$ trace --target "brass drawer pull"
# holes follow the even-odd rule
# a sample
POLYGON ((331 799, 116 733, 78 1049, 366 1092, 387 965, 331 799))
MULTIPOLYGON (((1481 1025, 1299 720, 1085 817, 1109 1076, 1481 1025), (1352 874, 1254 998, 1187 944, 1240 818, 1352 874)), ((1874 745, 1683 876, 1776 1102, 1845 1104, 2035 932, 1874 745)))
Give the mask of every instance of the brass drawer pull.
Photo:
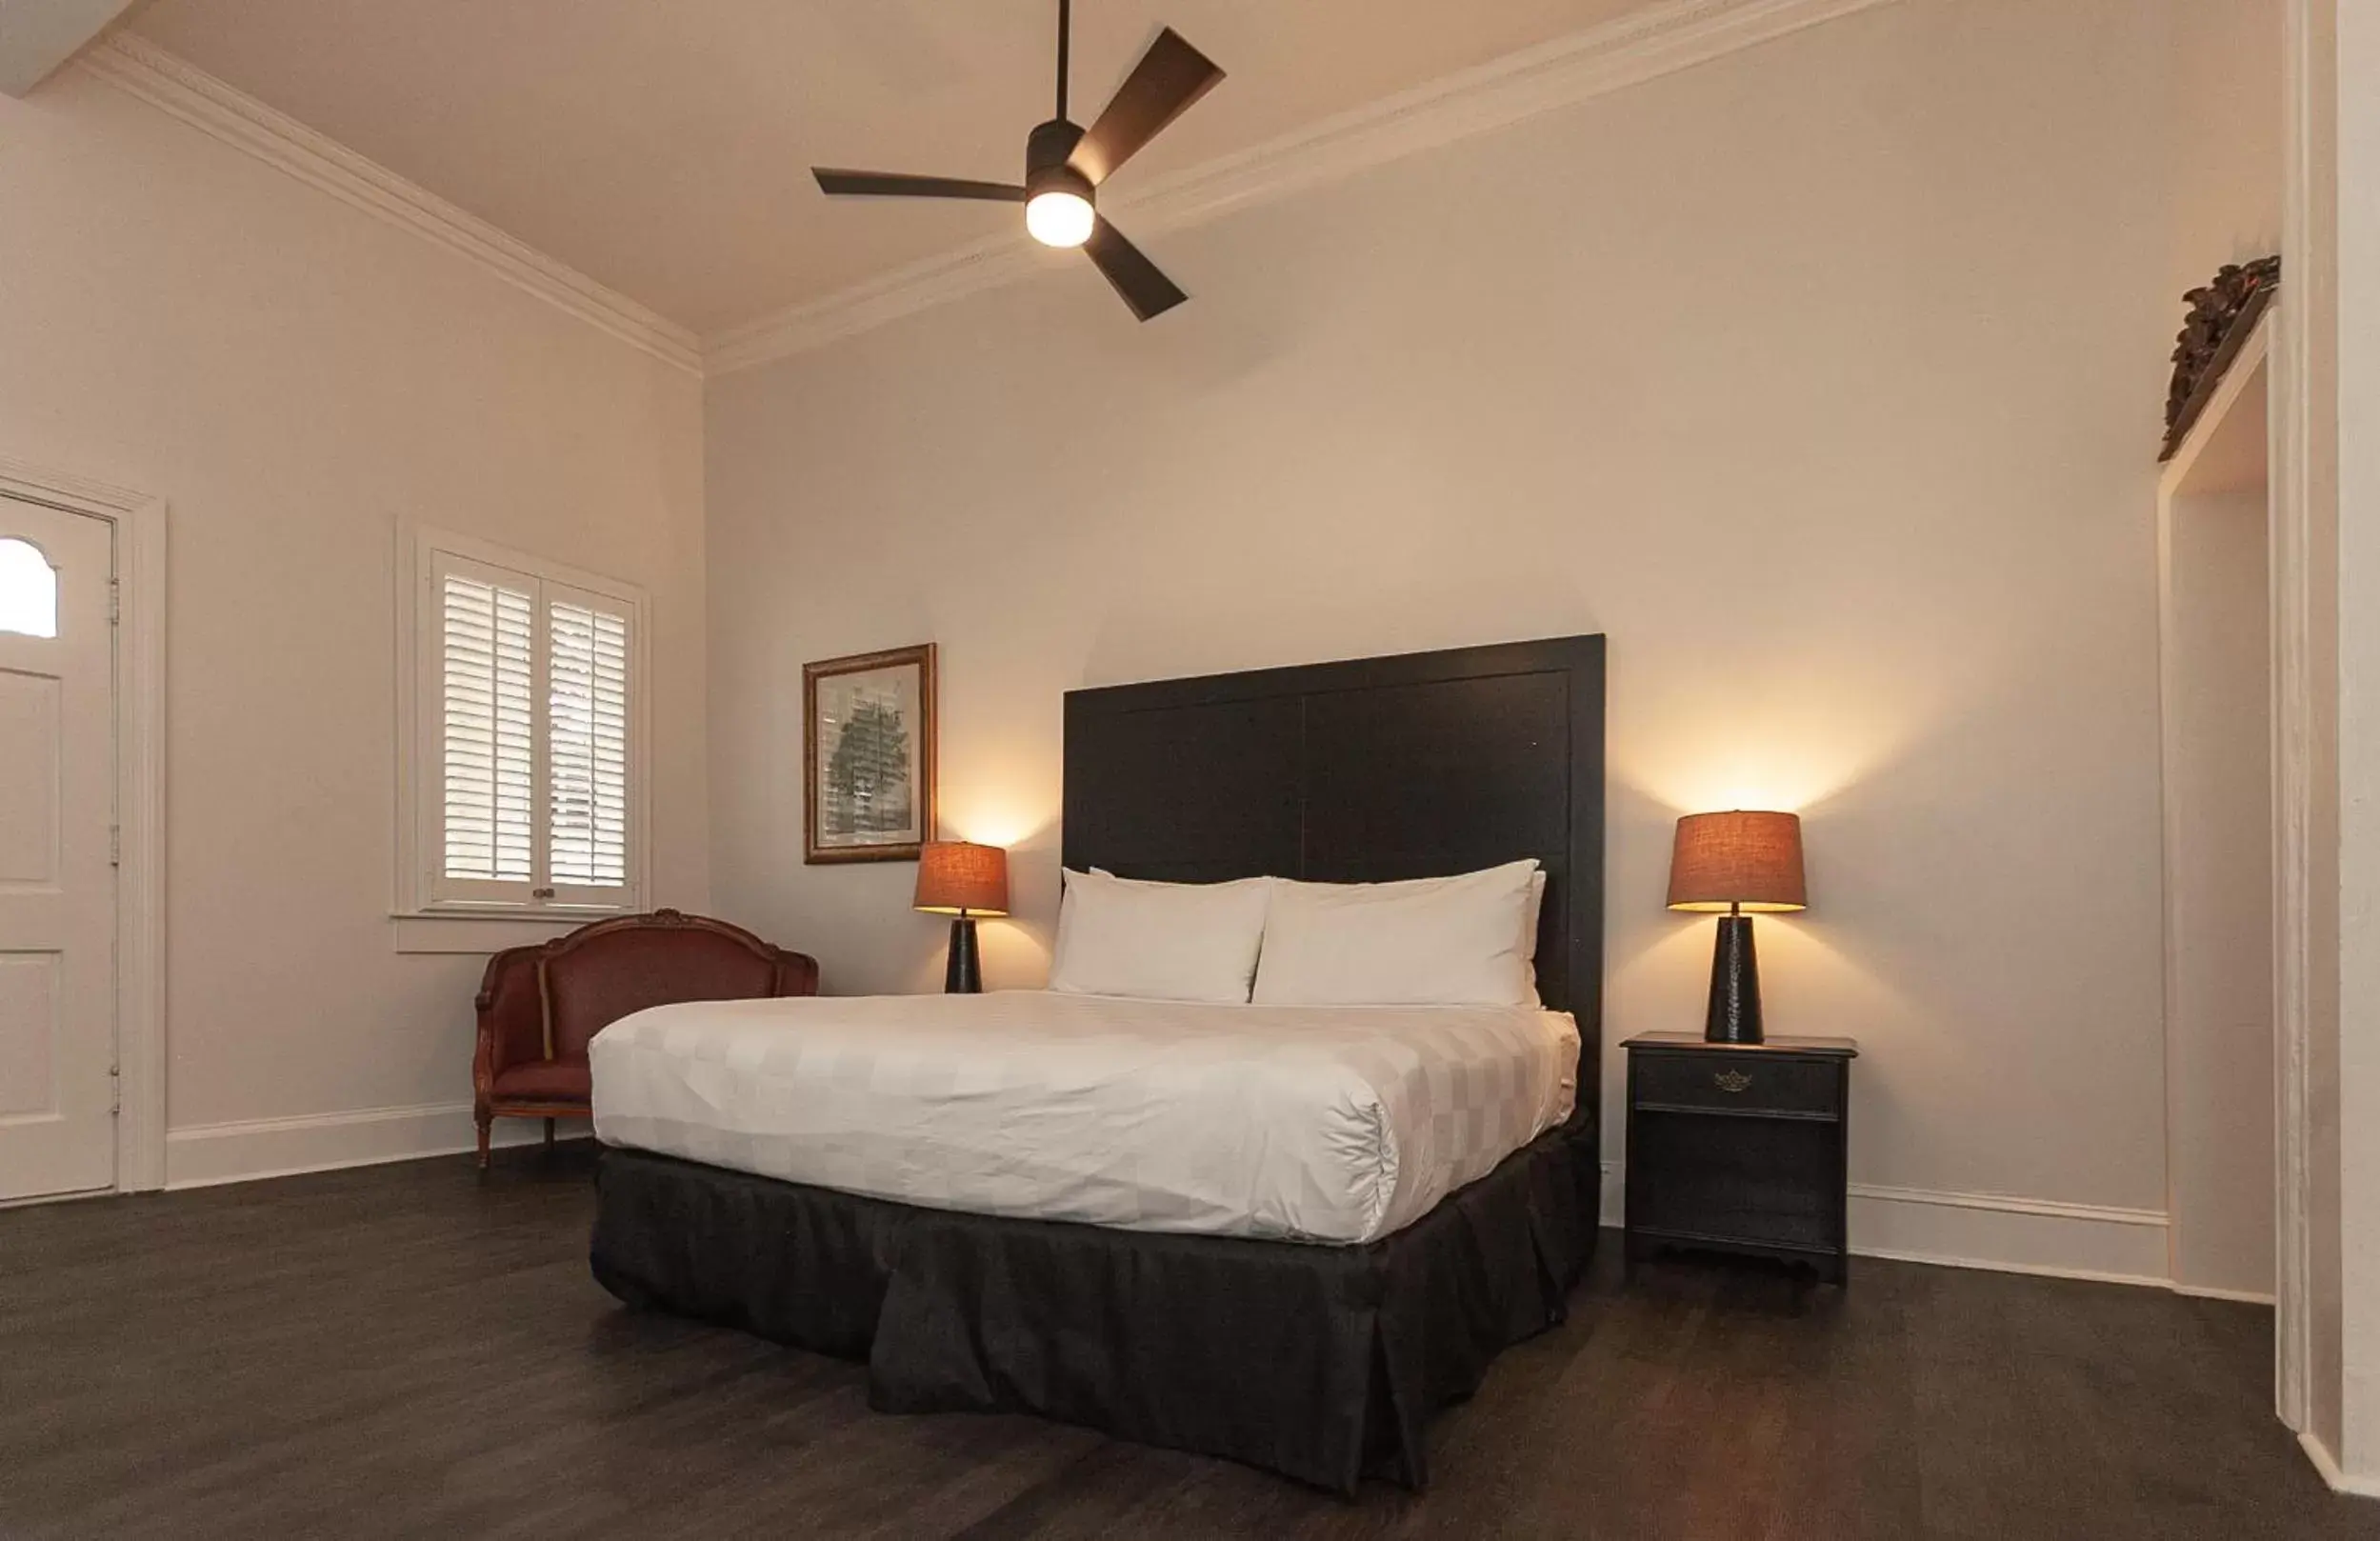
POLYGON ((1721 1091, 1730 1093, 1741 1093, 1750 1088, 1752 1078, 1748 1074, 1731 1070, 1715 1072, 1712 1081, 1721 1091))

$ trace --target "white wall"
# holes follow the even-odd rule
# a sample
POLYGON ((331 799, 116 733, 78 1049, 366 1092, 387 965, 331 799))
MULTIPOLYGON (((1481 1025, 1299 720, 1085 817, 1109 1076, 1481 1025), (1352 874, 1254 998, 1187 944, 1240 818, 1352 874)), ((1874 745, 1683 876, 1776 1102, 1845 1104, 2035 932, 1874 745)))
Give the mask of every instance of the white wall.
POLYGON ((2206 281, 2222 263, 2264 257, 2280 250, 2282 203, 2283 60, 2285 0, 2178 0, 2172 8, 2175 74, 2171 300, 2178 310, 2180 293, 2206 281))
POLYGON ((2345 1445, 2343 1393, 2349 1303, 2342 1295, 2344 1242, 2342 1031, 2354 986, 2348 952, 2348 773, 2351 765, 2343 709, 2349 659, 2343 611, 2350 588, 2343 519, 2339 183, 2348 164, 2340 152, 2341 52, 2336 0, 2290 0, 2286 63, 2285 288, 2275 340, 2275 612, 2283 670, 2280 710, 2302 717, 2302 767, 2281 756, 2280 791, 2305 802, 2304 873, 2276 897, 2305 907, 2304 942, 2282 952, 2284 977, 2303 973, 2304 1058, 2292 1078, 2303 1091, 2302 1128, 2283 1130, 2286 1187, 2301 1168, 2306 1236, 2296 1247, 2285 1237, 2281 1310, 2285 1411, 2334 1482, 2345 1445), (2304 1275, 2299 1286, 2286 1276, 2290 1263, 2304 1275))
POLYGON ((694 908, 707 900, 701 430, 698 383, 434 247, 309 188, 72 70, 25 100, 0 108, 0 455, 134 488, 170 501, 169 904, 170 1179, 226 1174, 467 1139, 474 957, 395 955, 391 941, 393 530, 406 517, 456 529, 645 585, 651 590, 656 732, 653 897, 694 908), (249 1128, 253 1122, 424 1107, 443 1112, 249 1128))
POLYGON ((2315 1154, 2316 1391, 2313 1429, 2351 1484, 2380 1496, 2380 14, 2368 5, 2324 2, 2307 8, 2318 14, 2313 111, 2329 121, 2313 169, 2315 212, 2306 231, 2316 286, 2307 326, 2320 334, 2310 411, 2317 424, 2314 498, 2335 522, 2337 652, 2338 957, 2336 1016, 2317 1023, 2315 1154))
POLYGON ((2337 240, 2337 367, 2340 710, 2342 996, 2339 1022, 2341 1299, 2347 1303, 2342 1378, 2342 1466, 2370 1491, 2380 1492, 2380 16, 2368 5, 2347 5, 2338 14, 2337 240))
POLYGON ((933 989, 942 928, 906 911, 911 868, 801 866, 799 667, 804 660, 932 638, 941 644, 945 831, 1014 846, 1019 920, 986 931, 994 985, 1040 979, 1054 905, 1061 691, 1091 684, 1595 630, 1611 637, 1608 1041, 1698 1021, 1710 928, 1660 908, 1670 820, 1682 811, 1746 804, 1806 814, 1814 908, 1762 927, 1771 1031, 1858 1035, 1854 1222, 1865 1245, 2162 1275, 2164 1205, 2152 453, 2176 305, 2173 8, 2154 0, 1910 0, 1148 244, 1197 299, 1143 330, 1079 264, 708 388, 714 877, 721 911, 819 955, 834 991, 933 989))
POLYGON ((2271 688, 2267 563, 2268 509, 2262 475, 2265 390, 2257 389, 2224 421, 2224 433, 2253 436, 2253 486, 2230 490, 2208 487, 2173 499, 2167 540, 2166 779, 2163 790, 2173 859, 2168 870, 2170 931, 2167 1064, 2169 1191, 2172 1277, 2190 1288, 2271 1296, 2274 1286, 2275 1080, 2273 971, 2271 688))
MULTIPOLYGON (((2224 432, 2255 441, 2241 508, 2224 509, 2202 461, 2176 510, 2169 681, 2184 688, 2168 705, 2175 773, 2163 790, 2178 837, 2168 902, 2176 925, 2169 1028, 2168 1089, 2171 1262, 2175 1280, 2193 1288, 2268 1293, 2274 1288, 2274 1081, 2270 749, 2260 733, 2272 695, 2263 455, 2266 391, 2259 386, 2224 432)), ((2191 0, 2174 10, 2176 78, 2170 290, 2175 301, 2228 262, 2246 262, 2281 250, 2285 4, 2280 0, 2191 0)), ((2240 470, 2236 451, 2209 455, 2240 470)))
MULTIPOLYGON (((2224 432, 2254 440, 2252 454, 2223 445, 2199 463, 2176 506, 2170 567, 2169 744, 2174 756, 2163 794, 2177 835, 2168 900, 2173 922, 2167 1072, 2170 1265, 2174 1279, 2190 1288, 2268 1294, 2273 1289, 2274 1096, 2270 759, 2265 731, 2270 690, 2262 456, 2264 391, 2259 388, 2224 432)), ((2284 9, 2281 0, 2190 0, 2172 10, 2175 59, 2170 300, 2178 325, 2183 292, 2208 281, 2221 264, 2263 257, 2280 249, 2284 9)))

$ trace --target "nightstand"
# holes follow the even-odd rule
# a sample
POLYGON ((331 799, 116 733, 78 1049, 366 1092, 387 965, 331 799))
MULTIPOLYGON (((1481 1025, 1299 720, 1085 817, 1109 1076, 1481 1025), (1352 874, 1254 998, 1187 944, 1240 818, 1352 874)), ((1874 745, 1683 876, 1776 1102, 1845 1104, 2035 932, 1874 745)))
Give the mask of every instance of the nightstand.
POLYGON ((1760 1044, 1713 1043, 1691 1033, 1656 1033, 1629 1038, 1626 1181, 1626 1255, 1630 1262, 1666 1245, 1718 1250, 1809 1264, 1827 1281, 1845 1283, 1847 1256, 1847 1170, 1850 1067, 1858 1046, 1848 1038, 1773 1037, 1760 1044))

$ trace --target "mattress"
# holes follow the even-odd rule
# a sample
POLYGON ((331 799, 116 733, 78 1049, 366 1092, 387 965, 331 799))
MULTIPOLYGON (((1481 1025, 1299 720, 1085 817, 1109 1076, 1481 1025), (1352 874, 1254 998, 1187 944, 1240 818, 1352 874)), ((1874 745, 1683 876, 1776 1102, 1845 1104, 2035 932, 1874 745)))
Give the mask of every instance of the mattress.
POLYGON ((591 1041, 594 1131, 602 1141, 778 1179, 939 1209, 1140 1230, 1341 1243, 1364 1243, 1397 1231, 1571 1112, 1579 1038, 1569 1014, 1528 1008, 1271 1007, 1134 1001, 1035 991, 975 995, 822 997, 678 1004, 632 1013, 591 1041))

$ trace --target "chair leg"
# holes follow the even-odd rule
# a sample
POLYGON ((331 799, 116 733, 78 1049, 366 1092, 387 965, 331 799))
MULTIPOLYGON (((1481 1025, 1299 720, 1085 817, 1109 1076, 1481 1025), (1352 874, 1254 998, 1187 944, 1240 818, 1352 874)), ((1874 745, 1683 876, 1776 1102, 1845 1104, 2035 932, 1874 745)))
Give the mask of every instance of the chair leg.
POLYGON ((554 1145, 556 1134, 556 1119, 550 1116, 544 1119, 543 1142, 548 1151, 554 1145))
POLYGON ((490 1147, 492 1116, 483 1113, 477 1117, 477 1165, 482 1170, 489 1169, 490 1160, 490 1147))

